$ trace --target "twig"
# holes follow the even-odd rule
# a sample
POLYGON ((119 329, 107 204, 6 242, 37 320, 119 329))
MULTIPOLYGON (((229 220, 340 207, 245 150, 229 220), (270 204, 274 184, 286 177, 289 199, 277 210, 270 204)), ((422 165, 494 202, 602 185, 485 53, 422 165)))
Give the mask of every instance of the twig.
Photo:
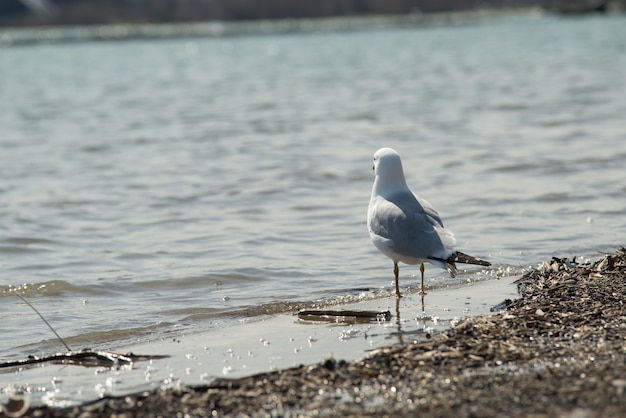
POLYGON ((77 352, 73 351, 69 347, 38 310, 21 295, 16 293, 17 296, 39 315, 39 316, 66 348, 69 352, 41 357, 29 356, 28 360, 22 360, 0 363, 0 368, 5 368, 28 365, 47 362, 58 362, 66 364, 75 364, 87 367, 96 366, 115 367, 121 365, 132 365, 134 361, 168 358, 168 355, 136 355, 132 353, 124 354, 113 353, 102 351, 96 351, 86 350, 77 352))
POLYGON ((68 364, 75 364, 87 367, 99 367, 97 366, 112 367, 122 365, 132 365, 133 361, 142 361, 156 359, 161 359, 169 357, 168 355, 136 355, 132 353, 123 354, 99 351, 84 350, 86 351, 61 353, 42 357, 30 356, 27 360, 22 360, 0 363, 0 369, 48 362, 68 364))
POLYGON ((21 295, 18 293, 15 294, 26 303, 29 307, 35 311, 44 322, 56 336, 58 338, 68 351, 72 351, 71 349, 48 322, 38 310, 21 295))

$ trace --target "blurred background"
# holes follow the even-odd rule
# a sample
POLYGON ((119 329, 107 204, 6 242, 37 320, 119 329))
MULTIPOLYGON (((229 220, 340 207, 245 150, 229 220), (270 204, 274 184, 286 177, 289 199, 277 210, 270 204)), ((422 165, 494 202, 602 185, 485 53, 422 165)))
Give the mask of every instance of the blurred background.
POLYGON ((217 20, 243 20, 328 17, 335 16, 378 15, 390 15, 460 11, 483 9, 505 9, 529 7, 541 7, 550 11, 566 13, 582 13, 620 9, 624 7, 624 0, 499 0, 492 1, 478 0, 303 0, 295 2, 286 0, 99 0, 3 0, 0 4, 0 25, 80 24, 94 24, 142 22, 183 22, 217 20))
MULTIPOLYGON (((391 0, 314 1, 190 0, 1 0, 0 5, 0 330, 0 352, 4 360, 58 349, 58 343, 15 293, 28 297, 72 346, 99 348, 228 325, 263 315, 296 311, 299 307, 393 297, 392 263, 376 251, 369 239, 365 219, 373 179, 372 156, 379 147, 391 146, 401 153, 409 186, 438 209, 447 226, 456 233, 460 250, 492 262, 492 268, 467 267, 454 279, 432 265, 427 268, 427 287, 458 286, 478 280, 512 280, 528 268, 556 256, 585 260, 623 244, 626 233, 626 23, 622 2, 427 1, 391 0)), ((402 292, 414 292, 419 280, 417 267, 401 267, 402 292)))

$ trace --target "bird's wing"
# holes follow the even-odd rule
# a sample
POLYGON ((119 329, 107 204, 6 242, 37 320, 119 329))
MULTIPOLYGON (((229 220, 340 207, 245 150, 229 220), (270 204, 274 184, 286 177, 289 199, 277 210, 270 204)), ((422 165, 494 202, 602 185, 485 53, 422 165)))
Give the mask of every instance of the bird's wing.
POLYGON ((429 202, 423 199, 416 195, 414 195, 416 199, 422 207, 426 215, 429 219, 434 228, 437 232, 440 237, 442 244, 446 249, 448 253, 451 253, 456 245, 456 240, 452 231, 446 228, 445 227, 438 213, 432 206, 429 202))
POLYGON ((391 248, 399 254, 411 257, 426 259, 433 256, 438 257, 449 257, 455 242, 453 234, 445 228, 438 214, 430 204, 424 200, 417 197, 408 191, 401 191, 385 197, 378 196, 370 217, 370 230, 376 235, 389 240, 391 248))

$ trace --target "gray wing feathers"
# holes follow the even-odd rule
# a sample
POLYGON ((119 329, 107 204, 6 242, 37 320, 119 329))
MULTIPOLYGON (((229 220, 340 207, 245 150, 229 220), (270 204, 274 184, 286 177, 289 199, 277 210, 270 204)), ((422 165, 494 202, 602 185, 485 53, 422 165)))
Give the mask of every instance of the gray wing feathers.
POLYGON ((432 256, 447 259, 453 250, 455 242, 453 234, 444 227, 440 217, 433 207, 426 201, 410 193, 395 193, 386 198, 378 197, 387 200, 376 205, 377 211, 374 221, 370 226, 375 234, 388 238, 393 236, 393 249, 398 253, 417 258, 428 258, 432 256))

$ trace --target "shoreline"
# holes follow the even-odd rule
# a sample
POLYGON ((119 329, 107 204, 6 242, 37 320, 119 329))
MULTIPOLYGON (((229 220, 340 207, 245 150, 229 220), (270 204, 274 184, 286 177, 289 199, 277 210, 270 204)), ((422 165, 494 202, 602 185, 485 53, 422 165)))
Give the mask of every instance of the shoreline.
POLYGON ((31 416, 70 417, 93 417, 120 414, 124 416, 174 416, 178 413, 194 416, 230 416, 341 415, 448 416, 600 416, 619 416, 626 412, 626 311, 623 298, 626 293, 626 250, 622 248, 593 262, 581 264, 558 258, 526 273, 517 283, 522 296, 511 303, 503 313, 470 317, 427 340, 377 349, 361 360, 347 361, 330 358, 314 364, 267 372, 239 378, 219 378, 206 385, 186 385, 103 399, 76 407, 54 409, 43 407, 30 410, 31 416))
POLYGON ((496 9, 486 9, 446 12, 404 14, 406 15, 380 15, 279 19, 273 20, 221 21, 217 20, 211 21, 168 23, 120 23, 64 26, 22 27, 0 27, 0 47, 6 47, 39 44, 55 44, 96 41, 116 41, 151 40, 221 38, 289 34, 325 33, 417 27, 449 26, 467 24, 472 24, 507 16, 540 16, 545 12, 536 6, 526 8, 496 9))
POLYGON ((464 317, 490 314, 492 307, 516 296, 514 276, 501 279, 477 281, 431 289, 424 298, 405 288, 404 297, 366 298, 357 302, 332 305, 332 309, 342 312, 341 316, 302 316, 300 311, 242 319, 239 323, 195 333, 177 333, 143 342, 128 343, 115 347, 116 353, 86 351, 52 355, 41 356, 0 368, 0 403, 7 399, 7 394, 21 392, 28 393, 31 407, 46 405, 52 408, 80 405, 107 396, 121 396, 142 391, 209 383, 220 378, 241 378, 260 373, 285 369, 303 364, 314 364, 329 358, 351 361, 361 360, 371 351, 392 345, 421 342, 455 325, 464 317), (94 365, 81 358, 120 358, 120 362, 94 365), (374 313, 368 320, 346 315, 350 311, 374 313))

